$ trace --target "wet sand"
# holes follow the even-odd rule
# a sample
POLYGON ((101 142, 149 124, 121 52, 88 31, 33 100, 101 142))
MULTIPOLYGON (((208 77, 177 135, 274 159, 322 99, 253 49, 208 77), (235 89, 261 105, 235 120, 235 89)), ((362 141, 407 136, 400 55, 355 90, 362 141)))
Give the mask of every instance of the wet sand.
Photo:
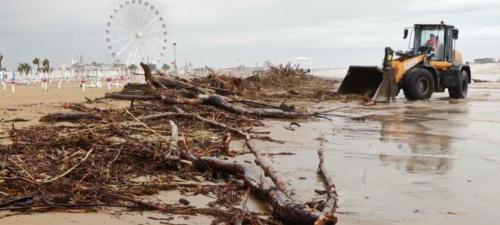
POLYGON ((292 152, 296 155, 275 157, 274 161, 290 180, 291 186, 296 188, 297 197, 303 201, 314 198, 314 188, 320 189, 321 185, 316 180, 317 159, 316 152, 320 142, 314 140, 323 135, 327 138, 326 153, 326 164, 338 187, 340 200, 340 213, 349 217, 341 216, 339 224, 353 224, 352 217, 365 220, 354 224, 436 224, 497 224, 496 213, 500 207, 500 198, 495 187, 500 184, 500 140, 497 133, 500 129, 500 87, 498 83, 473 84, 469 96, 466 100, 450 100, 446 94, 437 94, 428 102, 407 102, 401 94, 396 104, 365 107, 354 104, 338 113, 343 115, 362 116, 368 118, 363 122, 346 118, 332 117, 333 122, 325 121, 305 123, 294 132, 283 129, 286 124, 272 124, 273 138, 291 141, 286 145, 281 145, 265 143, 260 147, 275 152, 292 152))
MULTIPOLYGON (((316 176, 318 137, 324 136, 328 141, 325 147, 326 166, 336 182, 340 199, 340 224, 376 225, 381 224, 496 224, 495 213, 500 207, 500 197, 495 188, 500 182, 500 153, 500 141, 496 132, 500 130, 500 83, 472 84, 469 96, 466 100, 449 100, 446 94, 437 94, 428 102, 406 102, 401 94, 396 104, 382 104, 372 107, 363 107, 355 103, 337 104, 328 107, 350 106, 336 113, 343 115, 364 116, 366 120, 360 121, 342 117, 332 116, 332 121, 323 120, 301 123, 301 127, 292 132, 284 128, 289 122, 269 121, 268 126, 273 138, 288 141, 285 145, 266 142, 258 143, 258 147, 269 152, 291 152, 296 155, 280 155, 272 158, 277 167, 288 179, 297 194, 295 198, 303 202, 322 198, 313 191, 323 189, 316 176)), ((94 98, 103 96, 106 89, 89 89, 84 94, 78 87, 67 91, 52 89, 47 92, 32 90, 32 94, 23 95, 22 87, 18 87, 16 97, 0 91, 0 109, 3 120, 19 117, 24 117, 36 122, 40 116, 67 102, 84 101, 84 97, 94 98), (39 99, 44 93, 49 98, 39 99)), ((11 216, 0 220, 0 224, 160 224, 158 220, 148 219, 148 215, 164 219, 169 216, 155 213, 128 213, 120 211, 105 211, 90 214, 57 213, 11 216)), ((191 217, 192 221, 186 222, 183 217, 171 223, 207 224, 208 218, 191 217)), ((177 199, 178 195, 169 194, 157 197, 167 202, 177 199)))

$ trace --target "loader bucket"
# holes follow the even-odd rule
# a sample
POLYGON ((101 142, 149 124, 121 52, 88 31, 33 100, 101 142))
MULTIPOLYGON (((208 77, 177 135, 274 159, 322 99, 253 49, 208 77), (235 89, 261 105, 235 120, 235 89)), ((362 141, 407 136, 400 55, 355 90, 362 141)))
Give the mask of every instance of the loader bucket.
POLYGON ((374 101, 379 102, 389 102, 393 100, 395 96, 394 87, 395 87, 394 74, 392 73, 384 73, 381 69, 375 66, 370 67, 362 66, 351 66, 345 78, 341 84, 338 91, 339 94, 358 94, 366 97, 374 101))
POLYGON ((340 86, 338 92, 340 94, 357 94, 372 98, 376 92, 383 80, 383 74, 382 70, 375 66, 371 67, 351 66, 349 69, 347 74, 340 86))

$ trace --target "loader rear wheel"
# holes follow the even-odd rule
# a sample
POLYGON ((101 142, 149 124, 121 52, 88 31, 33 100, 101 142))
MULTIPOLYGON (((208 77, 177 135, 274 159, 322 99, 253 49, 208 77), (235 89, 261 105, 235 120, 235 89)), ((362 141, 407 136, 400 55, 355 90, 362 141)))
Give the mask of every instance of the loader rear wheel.
POLYGON ((460 75, 458 84, 456 87, 452 87, 448 88, 448 90, 450 98, 458 99, 462 99, 466 97, 468 92, 468 75, 466 71, 462 71, 460 75))
POLYGON ((429 99, 432 95, 434 91, 434 80, 432 74, 428 70, 424 69, 416 69, 409 73, 407 78, 403 87, 404 94, 407 99, 412 101, 419 100, 425 100, 429 99))

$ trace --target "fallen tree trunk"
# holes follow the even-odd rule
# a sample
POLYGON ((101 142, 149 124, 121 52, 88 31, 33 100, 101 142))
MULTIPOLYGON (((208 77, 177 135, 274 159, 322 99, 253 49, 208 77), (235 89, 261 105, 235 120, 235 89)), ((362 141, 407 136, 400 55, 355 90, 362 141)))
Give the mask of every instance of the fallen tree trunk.
POLYGON ((280 109, 268 109, 264 108, 252 109, 247 109, 240 107, 234 105, 228 102, 222 97, 218 95, 211 95, 207 96, 202 96, 203 102, 205 104, 214 106, 225 110, 231 112, 241 114, 247 114, 261 117, 282 118, 292 119, 304 117, 308 116, 307 114, 296 112, 292 112, 284 111, 280 109))
POLYGON ((265 154, 264 154, 254 147, 252 142, 248 135, 247 135, 245 144, 251 152, 252 152, 256 159, 255 161, 264 171, 266 175, 267 176, 271 178, 278 189, 279 190, 284 193, 289 197, 294 194, 289 190, 288 184, 286 181, 272 165, 272 164, 266 157, 265 159, 265 154))
POLYGON ((251 100, 245 99, 241 99, 243 100, 231 100, 230 103, 241 103, 247 105, 251 107, 261 108, 278 109, 282 109, 281 107, 268 104, 251 100))
MULTIPOLYGON (((267 203, 268 209, 272 212, 272 216, 278 219, 288 225, 316 225, 316 222, 321 220, 333 224, 336 224, 337 220, 331 220, 322 217, 316 212, 306 209, 303 205, 295 204, 293 202, 288 196, 281 191, 275 188, 266 188, 256 180, 258 180, 249 169, 239 164, 222 161, 214 158, 204 157, 197 157, 180 148, 172 143, 171 145, 181 153, 181 157, 192 162, 195 167, 202 169, 209 169, 230 174, 243 180, 245 184, 250 190, 252 194, 267 203)), ((174 130, 177 125, 171 121, 171 125, 174 130)), ((171 139, 176 139, 173 135, 171 139)), ((250 148, 254 151, 256 149, 250 148)))
POLYGON ((191 99, 183 98, 179 98, 162 96, 161 98, 163 102, 167 104, 171 104, 176 105, 176 104, 187 105, 195 105, 204 104, 204 100, 200 98, 191 99))
POLYGON ((250 115, 261 117, 274 118, 281 118, 292 119, 303 118, 311 115, 303 113, 296 112, 292 112, 284 111, 280 109, 268 109, 264 108, 252 109, 248 109, 241 107, 236 106, 226 101, 223 97, 219 95, 214 94, 212 95, 202 95, 197 98, 193 99, 176 98, 168 97, 162 97, 162 101, 167 104, 181 104, 194 105, 201 104, 210 105, 230 112, 239 114, 250 115))
POLYGON ((151 70, 148 65, 142 63, 140 64, 143 69, 145 73, 145 79, 153 84, 154 87, 158 88, 165 87, 179 89, 185 89, 189 90, 194 91, 199 94, 207 94, 211 91, 208 90, 195 85, 190 84, 182 81, 173 79, 168 76, 153 76, 151 72, 151 70))
POLYGON ((40 120, 40 122, 76 122, 84 120, 86 120, 99 121, 103 119, 99 116, 89 113, 52 113, 54 114, 49 114, 45 116, 43 116, 40 120))
MULTIPOLYGON (((203 85, 199 85, 196 87, 198 87, 205 90, 211 90, 216 93, 225 96, 232 95, 236 95, 239 94, 235 92, 227 89, 214 87, 208 87, 203 85)), ((162 72, 158 72, 158 75, 161 76, 168 76, 172 78, 177 78, 178 80, 178 77, 166 74, 167 73, 162 72)))
POLYGON ((312 115, 303 113, 283 111, 283 110, 274 108, 270 109, 266 108, 250 109, 246 109, 241 107, 235 106, 227 101, 221 96, 217 95, 213 95, 203 96, 196 98, 192 99, 171 97, 162 96, 162 97, 153 96, 118 94, 120 93, 106 93, 106 98, 121 100, 139 100, 143 101, 154 100, 159 100, 161 99, 164 103, 174 105, 178 104, 189 105, 197 105, 201 104, 210 105, 230 112, 239 114, 252 115, 260 117, 275 118, 294 119, 307 117, 312 115))
MULTIPOLYGON (((246 186, 250 188, 252 194, 262 200, 266 202, 269 209, 273 216, 288 225, 314 225, 316 221, 320 218, 320 215, 307 209, 302 205, 295 204, 282 192, 274 188, 264 188, 261 184, 257 182, 258 179, 254 177, 250 170, 239 164, 226 162, 217 159, 209 158, 200 158, 190 155, 185 155, 187 159, 193 162, 196 167, 203 169, 210 169, 230 174, 244 180, 246 186)), ((337 222, 332 221, 334 225, 337 222)))

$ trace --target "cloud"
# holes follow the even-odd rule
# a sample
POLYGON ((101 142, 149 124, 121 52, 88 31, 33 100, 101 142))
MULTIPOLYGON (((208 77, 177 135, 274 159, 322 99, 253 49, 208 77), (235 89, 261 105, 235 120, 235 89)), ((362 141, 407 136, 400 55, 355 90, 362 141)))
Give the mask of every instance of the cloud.
MULTIPOLYGON (((361 64, 380 64, 384 46, 391 46, 396 49, 406 49, 408 45, 407 40, 402 39, 402 29, 415 23, 437 23, 442 20, 458 26, 461 30, 459 46, 468 60, 475 57, 500 57, 500 50, 496 41, 500 36, 500 28, 497 24, 500 18, 500 2, 489 0, 468 1, 462 0, 423 0, 405 1, 383 0, 376 1, 370 0, 333 1, 319 0, 302 1, 298 0, 240 0, 236 1, 224 0, 197 0, 169 1, 149 0, 161 11, 167 22, 170 41, 178 42, 178 55, 180 63, 192 62, 196 65, 232 66, 243 62, 251 65, 266 60, 287 61, 299 56, 309 56, 314 58, 315 65, 323 67, 345 66, 350 63, 361 64)), ((0 52, 4 53, 6 65, 13 67, 19 62, 29 62, 34 56, 51 58, 55 65, 68 64, 77 51, 81 51, 87 60, 107 62, 111 60, 104 41, 105 24, 110 14, 121 1, 99 0, 1 0, 0 5, 0 52)), ((168 62, 173 59, 171 54, 164 60, 168 62)), ((173 52, 169 45, 168 51, 173 52)))

